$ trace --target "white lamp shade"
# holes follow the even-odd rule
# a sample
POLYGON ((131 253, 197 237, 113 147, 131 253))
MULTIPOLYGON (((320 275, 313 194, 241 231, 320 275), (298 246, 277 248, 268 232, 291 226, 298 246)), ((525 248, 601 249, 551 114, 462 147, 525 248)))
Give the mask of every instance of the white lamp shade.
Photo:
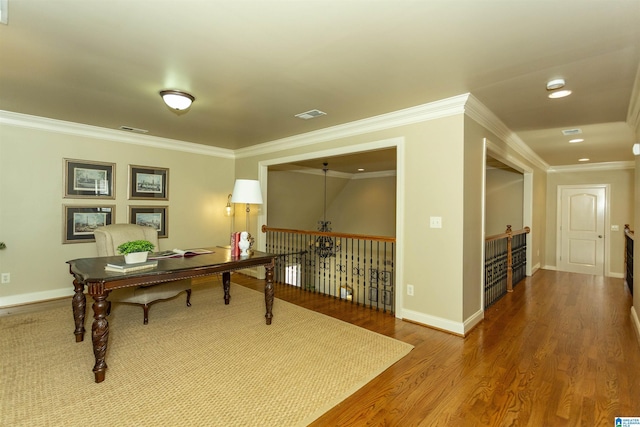
POLYGON ((263 202, 259 180, 236 179, 232 195, 231 202, 235 203, 258 204, 262 204, 263 202))

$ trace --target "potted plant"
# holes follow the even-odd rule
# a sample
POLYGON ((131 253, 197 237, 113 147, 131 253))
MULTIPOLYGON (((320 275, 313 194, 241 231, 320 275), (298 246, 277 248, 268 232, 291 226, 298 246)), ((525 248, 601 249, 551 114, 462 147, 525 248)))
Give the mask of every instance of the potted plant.
POLYGON ((118 253, 125 255, 125 263, 130 264, 135 263, 146 262, 148 255, 148 253, 153 250, 155 246, 150 242, 146 240, 136 240, 132 241, 126 242, 118 246, 118 253))

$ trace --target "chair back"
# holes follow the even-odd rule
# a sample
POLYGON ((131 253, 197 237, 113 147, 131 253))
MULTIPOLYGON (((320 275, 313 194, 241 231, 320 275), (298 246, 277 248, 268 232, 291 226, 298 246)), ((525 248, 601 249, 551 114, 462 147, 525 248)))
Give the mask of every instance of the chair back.
POLYGON ((158 251, 158 237, 157 230, 151 227, 132 224, 113 224, 96 228, 94 232, 98 256, 111 256, 118 255, 117 249, 119 245, 126 242, 136 240, 148 240, 155 246, 155 250, 158 251))

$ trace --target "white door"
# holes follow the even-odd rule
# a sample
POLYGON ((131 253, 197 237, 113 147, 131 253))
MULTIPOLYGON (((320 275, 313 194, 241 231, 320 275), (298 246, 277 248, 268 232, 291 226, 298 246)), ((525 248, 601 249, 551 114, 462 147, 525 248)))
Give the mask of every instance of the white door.
POLYGON ((604 275, 604 257, 606 194, 606 187, 602 186, 598 187, 565 187, 559 186, 559 220, 560 228, 558 237, 560 246, 558 268, 563 271, 600 275, 604 275))

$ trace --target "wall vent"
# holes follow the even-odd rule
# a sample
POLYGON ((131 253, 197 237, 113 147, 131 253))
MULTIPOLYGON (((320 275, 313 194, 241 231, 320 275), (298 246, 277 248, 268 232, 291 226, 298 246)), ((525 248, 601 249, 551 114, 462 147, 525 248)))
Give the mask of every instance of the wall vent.
POLYGON ((562 130, 562 134, 566 136, 570 136, 580 134, 582 133, 581 129, 575 128, 577 129, 572 129, 562 130))
POLYGON ((308 119, 310 119, 321 116, 326 115, 326 113, 316 109, 314 109, 309 111, 297 114, 294 116, 296 117, 307 120, 308 119))
POLYGON ((137 133, 144 134, 148 133, 150 131, 143 129, 141 129, 123 125, 118 128, 121 130, 137 133))

